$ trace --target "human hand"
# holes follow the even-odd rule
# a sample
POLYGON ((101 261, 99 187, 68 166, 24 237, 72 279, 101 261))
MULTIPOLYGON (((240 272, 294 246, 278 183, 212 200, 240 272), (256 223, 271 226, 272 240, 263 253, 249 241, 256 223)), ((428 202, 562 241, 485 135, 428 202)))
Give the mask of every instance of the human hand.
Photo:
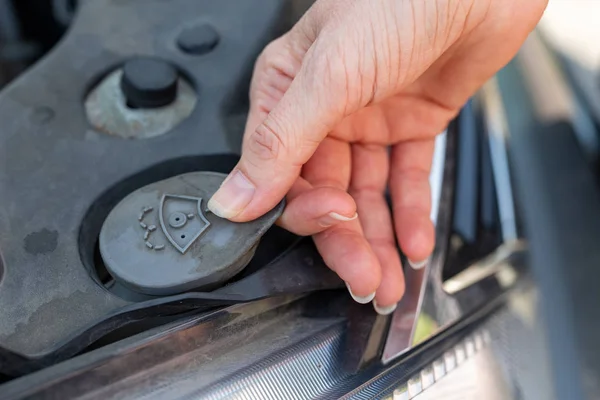
POLYGON ((404 280, 396 240, 414 268, 421 266, 434 248, 434 228, 430 219, 430 191, 428 179, 435 138, 479 87, 511 59, 541 16, 548 0, 318 0, 292 30, 270 44, 257 60, 250 90, 251 107, 245 131, 241 161, 207 205, 218 216, 239 222, 255 219, 272 208, 287 194, 288 204, 279 222, 284 228, 301 235, 314 235, 314 241, 326 264, 346 282, 355 300, 365 304, 374 298, 374 307, 381 314, 391 313, 404 292, 404 280), (393 205, 391 213, 384 197, 386 186, 390 191, 393 205))

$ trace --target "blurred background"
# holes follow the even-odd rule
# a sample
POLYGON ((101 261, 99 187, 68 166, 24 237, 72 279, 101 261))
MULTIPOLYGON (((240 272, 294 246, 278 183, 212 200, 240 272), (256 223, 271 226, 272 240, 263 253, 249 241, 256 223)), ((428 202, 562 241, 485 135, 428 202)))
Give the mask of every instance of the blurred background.
MULTIPOLYGON (((68 27, 80 0, 0 0, 0 85, 4 85, 16 76, 50 49, 57 42, 68 27)), ((597 18, 600 13, 600 0, 551 0, 540 26, 541 30, 549 41, 562 53, 587 71, 586 78, 594 80, 593 86, 600 87, 600 46, 597 41, 600 36, 600 25, 597 18)), ((312 1, 308 0, 300 0, 293 2, 297 13, 302 13, 312 1)))

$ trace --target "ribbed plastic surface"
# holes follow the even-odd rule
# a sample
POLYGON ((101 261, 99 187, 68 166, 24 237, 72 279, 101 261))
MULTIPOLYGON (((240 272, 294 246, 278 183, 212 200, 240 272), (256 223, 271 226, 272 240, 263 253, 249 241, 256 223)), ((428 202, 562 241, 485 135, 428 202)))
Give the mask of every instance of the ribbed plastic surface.
POLYGON ((230 399, 248 400, 263 399, 309 399, 328 398, 322 395, 335 386, 348 375, 336 368, 340 361, 342 341, 341 328, 337 327, 325 331, 318 335, 289 348, 266 359, 234 377, 225 380, 215 385, 208 391, 198 392, 184 398, 189 399, 198 399, 207 400, 230 399))

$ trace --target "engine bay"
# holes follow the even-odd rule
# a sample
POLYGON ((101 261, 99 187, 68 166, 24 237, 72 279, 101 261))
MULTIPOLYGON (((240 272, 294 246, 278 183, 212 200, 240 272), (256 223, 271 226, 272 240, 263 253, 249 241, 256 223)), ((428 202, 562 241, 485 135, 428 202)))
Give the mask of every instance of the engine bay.
MULTIPOLYGON (((218 218, 206 209, 206 202, 238 160, 248 105, 247 94, 253 63, 266 44, 290 28, 312 2, 271 0, 239 1, 181 0, 84 0, 71 3, 50 26, 57 43, 35 42, 41 51, 23 59, 28 69, 17 69, 0 95, 0 205, 0 382, 35 377, 90 373, 108 377, 123 372, 115 364, 127 359, 132 373, 150 363, 169 362, 190 352, 202 353, 208 370, 237 371, 225 348, 237 357, 247 357, 241 367, 263 364, 275 350, 324 368, 345 368, 332 382, 358 382, 443 331, 465 334, 467 324, 486 317, 523 272, 523 245, 506 162, 506 148, 491 125, 483 123, 494 103, 488 99, 471 101, 436 142, 437 163, 432 178, 437 244, 431 263, 423 270, 405 269, 408 290, 393 317, 380 316, 351 302, 343 283, 324 263, 310 238, 298 237, 274 225, 286 202, 281 203, 258 221, 238 225, 218 218), (144 362, 131 359, 145 351, 153 353, 144 362), (515 275, 508 281, 498 275, 506 269, 515 275), (463 276, 473 266, 485 272, 463 276)), ((206 386, 230 376, 223 372, 205 379, 206 386)), ((70 382, 73 393, 85 388, 70 382)))

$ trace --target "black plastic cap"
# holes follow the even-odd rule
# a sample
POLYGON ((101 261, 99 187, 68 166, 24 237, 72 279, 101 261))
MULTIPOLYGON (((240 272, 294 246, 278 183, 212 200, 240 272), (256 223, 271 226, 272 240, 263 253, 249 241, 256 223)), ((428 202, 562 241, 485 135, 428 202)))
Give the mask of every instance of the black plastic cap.
POLYGON ((184 29, 177 38, 177 44, 182 51, 191 55, 200 55, 208 53, 215 48, 219 41, 219 34, 213 27, 208 24, 200 24, 184 29))
POLYGON ((176 69, 166 61, 155 58, 147 57, 137 57, 126 62, 123 68, 123 74, 121 80, 121 88, 126 99, 128 106, 135 108, 153 108, 162 107, 170 104, 176 99, 178 74, 176 69))

